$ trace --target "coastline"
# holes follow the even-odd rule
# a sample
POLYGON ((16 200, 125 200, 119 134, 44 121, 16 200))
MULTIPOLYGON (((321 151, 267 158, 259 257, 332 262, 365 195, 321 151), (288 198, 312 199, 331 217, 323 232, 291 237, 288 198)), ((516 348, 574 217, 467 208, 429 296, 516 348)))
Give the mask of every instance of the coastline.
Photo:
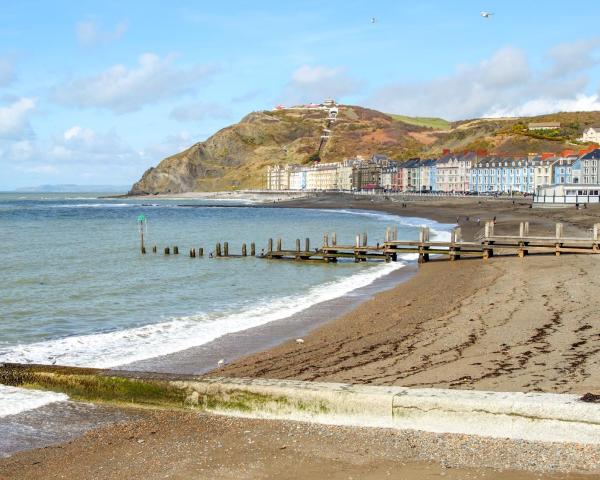
POLYGON ((392 289, 407 281, 417 273, 418 269, 415 261, 407 261, 403 266, 382 276, 365 286, 357 288, 332 299, 317 303, 287 317, 258 326, 224 335, 208 343, 162 356, 150 358, 114 367, 115 369, 122 370, 202 375, 213 370, 221 358, 227 363, 234 363, 249 355, 269 350, 289 341, 302 337, 375 297, 379 293, 392 289))
MULTIPOLYGON (((457 262, 434 261, 420 267, 408 280, 376 295, 341 315, 318 319, 304 337, 304 345, 287 340, 267 350, 238 352, 246 356, 208 375, 243 376, 427 387, 473 388, 499 391, 600 392, 599 352, 600 330, 589 319, 599 307, 594 293, 600 285, 593 271, 600 265, 595 257, 535 255, 524 260, 499 256, 486 263, 476 259, 457 262)), ((445 466, 546 471, 589 471, 593 466, 582 468, 581 458, 596 458, 599 451, 555 444, 494 444, 481 450, 488 440, 469 437, 424 436, 414 432, 394 432, 393 438, 407 438, 410 454, 396 452, 389 459, 397 472, 397 458, 403 458, 406 478, 422 478, 423 468, 431 468, 440 474, 478 476, 487 473, 483 468, 446 470, 445 466), (459 453, 465 443, 471 444, 476 457, 463 458, 459 453), (569 458, 568 462, 558 467, 559 458, 569 458), (497 458, 497 449, 502 447, 506 453, 497 458), (438 462, 424 466, 423 460, 438 462)), ((135 430, 140 437, 156 439, 166 449, 173 441, 191 451, 182 427, 188 421, 197 429, 212 428, 219 444, 231 441, 230 429, 235 424, 234 442, 246 442, 246 431, 262 430, 265 442, 251 452, 242 453, 240 445, 230 447, 232 454, 261 463, 264 472, 277 472, 281 430, 287 428, 287 423, 163 412, 151 421, 130 422, 93 431, 66 445, 65 455, 83 455, 96 447, 106 454, 83 462, 82 468, 105 466, 108 453, 121 461, 143 449, 122 434, 135 430), (154 422, 170 427, 158 432, 154 422)), ((444 223, 454 223, 457 216, 465 238, 471 237, 480 228, 475 218, 490 219, 496 215, 498 231, 514 231, 526 219, 537 232, 552 232, 555 221, 563 221, 569 231, 580 233, 600 218, 600 209, 548 211, 531 210, 528 203, 474 199, 410 202, 407 207, 377 199, 331 195, 278 203, 273 207, 371 210, 406 216, 427 218, 444 223)), ((383 435, 382 431, 345 430, 292 423, 290 429, 300 431, 317 447, 331 434, 341 442, 336 451, 340 471, 353 472, 356 465, 355 457, 344 450, 343 445, 356 444, 372 457, 372 447, 361 444, 363 435, 383 435), (315 430, 320 432, 317 438, 310 437, 315 430)), ((36 468, 27 466, 32 459, 42 458, 44 466, 60 472, 61 453, 45 449, 22 452, 0 463, 0 472, 20 472, 24 478, 32 478, 36 468)), ((385 478, 387 472, 376 455, 363 478, 385 478)), ((202 471, 217 472, 219 454, 209 446, 210 460, 202 471)), ((521 472, 494 473, 494 478, 526 479, 538 477, 521 472)), ((161 468, 176 460, 165 453, 151 460, 161 468)), ((182 454, 180 461, 189 462, 192 454, 182 454)), ((587 478, 576 475, 560 476, 554 478, 587 478)), ((108 473, 98 478, 119 478, 108 473)), ((306 459, 306 464, 313 468, 316 463, 306 459)), ((321 462, 319 472, 328 467, 321 462)))

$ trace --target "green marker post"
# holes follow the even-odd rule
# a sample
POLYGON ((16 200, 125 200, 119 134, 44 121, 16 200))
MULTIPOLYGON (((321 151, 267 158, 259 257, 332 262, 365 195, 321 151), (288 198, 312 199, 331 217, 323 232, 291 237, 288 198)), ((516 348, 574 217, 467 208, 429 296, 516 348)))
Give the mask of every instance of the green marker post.
POLYGON ((140 237, 141 241, 141 253, 144 254, 146 253, 144 242, 144 225, 146 221, 145 215, 141 214, 142 215, 139 215, 137 220, 139 224, 140 237))

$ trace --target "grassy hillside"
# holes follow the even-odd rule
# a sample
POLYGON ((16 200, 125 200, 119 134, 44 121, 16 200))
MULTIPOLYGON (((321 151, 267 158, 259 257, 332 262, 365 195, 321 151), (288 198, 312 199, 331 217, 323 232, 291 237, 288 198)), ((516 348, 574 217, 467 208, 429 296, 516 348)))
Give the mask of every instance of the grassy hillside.
POLYGON ((429 117, 414 117, 402 115, 394 114, 387 114, 392 118, 397 121, 406 123, 412 125, 428 128, 436 130, 447 130, 451 128, 451 123, 441 118, 429 117))
MULTIPOLYGON (((400 160, 416 156, 433 157, 440 155, 446 148, 452 151, 483 150, 504 155, 522 155, 534 152, 559 152, 567 148, 576 150, 585 146, 577 141, 585 127, 600 124, 600 112, 570 112, 526 118, 473 119, 450 123, 442 119, 391 115, 357 106, 339 106, 338 120, 331 126, 331 139, 321 148, 320 157, 322 162, 335 162, 359 155, 366 158, 376 153, 384 154, 393 159, 400 160), (557 130, 532 132, 527 129, 528 122, 558 121, 562 126, 557 130)), ((270 165, 291 163, 306 164, 318 148, 326 119, 326 111, 305 109, 253 112, 237 123, 221 130, 205 141, 165 159, 156 167, 150 168, 132 188, 131 194, 174 193, 189 191, 209 191, 264 187, 266 169, 270 165)))

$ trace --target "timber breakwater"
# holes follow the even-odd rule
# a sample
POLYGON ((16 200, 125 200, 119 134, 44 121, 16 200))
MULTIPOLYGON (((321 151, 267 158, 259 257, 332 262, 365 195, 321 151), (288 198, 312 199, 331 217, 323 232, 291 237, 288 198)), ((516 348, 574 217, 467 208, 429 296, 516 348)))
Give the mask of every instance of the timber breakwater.
POLYGON ((4 364, 0 367, 0 384, 61 392, 76 400, 167 408, 186 408, 227 415, 306 421, 317 423, 416 430, 546 442, 561 442, 600 445, 600 407, 587 397, 565 394, 472 391, 464 390, 370 386, 285 380, 213 378, 40 365, 4 364))
MULTIPOLYGON (((420 228, 418 240, 398 240, 397 229, 388 227, 385 232, 385 242, 369 246, 367 233, 357 234, 353 244, 338 244, 336 233, 324 234, 321 246, 311 250, 309 238, 305 238, 303 246, 300 239, 295 239, 295 248, 289 249, 283 248, 283 241, 280 237, 274 242, 272 237, 268 240, 266 250, 262 249, 258 257, 273 260, 319 261, 332 264, 340 260, 352 260, 356 263, 375 260, 388 262, 397 260, 401 254, 418 254, 419 263, 430 261, 430 255, 446 256, 451 261, 463 258, 479 258, 488 259, 496 254, 514 254, 522 258, 530 254, 554 254, 559 257, 562 253, 583 254, 600 254, 600 223, 594 224, 588 236, 573 237, 564 235, 564 224, 556 223, 554 236, 530 235, 528 221, 520 223, 518 233, 499 235, 495 233, 495 221, 486 221, 484 227, 476 233, 473 241, 463 241, 461 228, 457 227, 452 230, 449 241, 430 240, 430 228, 424 226, 420 228)), ((210 258, 248 257, 247 243, 242 243, 240 255, 230 254, 230 242, 218 242, 213 252, 209 253, 210 258)), ((204 247, 199 247, 196 254, 196 248, 189 248, 189 258, 204 257, 204 247)), ((250 256, 256 256, 256 245, 253 241, 250 245, 250 256)), ((164 255, 171 255, 171 247, 164 247, 164 255)), ((172 252, 179 255, 179 246, 174 246, 172 252)), ((146 255, 146 250, 142 240, 141 253, 146 255)), ((156 254, 158 250, 157 246, 152 246, 152 252, 156 254)))

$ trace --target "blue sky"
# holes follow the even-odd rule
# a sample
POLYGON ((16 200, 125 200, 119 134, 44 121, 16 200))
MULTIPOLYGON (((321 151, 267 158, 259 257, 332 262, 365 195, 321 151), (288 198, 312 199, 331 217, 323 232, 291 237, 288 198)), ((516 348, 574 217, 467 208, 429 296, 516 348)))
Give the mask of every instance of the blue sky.
POLYGON ((115 1, 46 2, 24 0, 4 3, 0 12, 0 189, 50 183, 129 184, 164 157, 204 139, 253 110, 269 109, 278 104, 318 101, 330 96, 341 102, 373 107, 387 112, 458 119, 475 117, 537 114, 561 110, 600 110, 600 72, 598 66, 600 35, 596 34, 600 3, 584 0, 576 2, 464 1, 264 1, 193 2, 115 1), (496 14, 488 20, 480 16, 481 10, 496 14))

